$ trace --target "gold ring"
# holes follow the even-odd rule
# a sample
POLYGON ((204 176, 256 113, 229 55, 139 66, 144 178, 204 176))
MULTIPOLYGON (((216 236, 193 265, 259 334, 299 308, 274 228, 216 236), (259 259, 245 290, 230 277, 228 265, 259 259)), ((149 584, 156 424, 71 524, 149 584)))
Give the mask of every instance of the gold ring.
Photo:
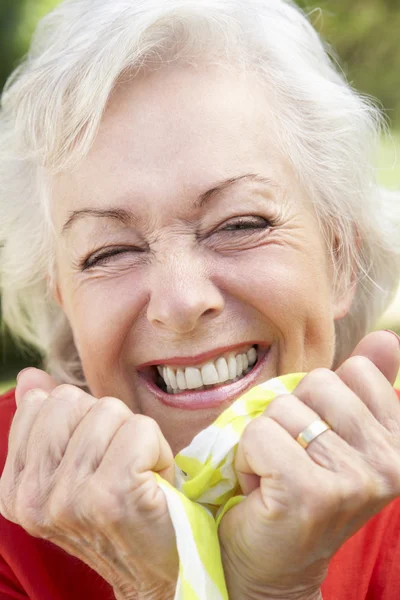
POLYGON ((320 435, 331 428, 329 424, 324 421, 320 419, 317 419, 301 432, 295 440, 305 449, 309 446, 310 443, 320 435))

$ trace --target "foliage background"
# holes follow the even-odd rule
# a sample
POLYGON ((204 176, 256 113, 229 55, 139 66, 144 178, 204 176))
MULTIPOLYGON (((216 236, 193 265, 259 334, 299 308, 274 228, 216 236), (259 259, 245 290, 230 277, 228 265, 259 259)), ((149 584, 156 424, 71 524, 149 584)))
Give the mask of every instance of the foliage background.
MULTIPOLYGON (((298 0, 298 4, 309 14, 311 21, 329 45, 335 57, 352 85, 364 93, 378 98, 394 130, 400 130, 400 0, 318 0, 298 0)), ((58 3, 57 0, 0 0, 0 90, 13 69, 17 66, 21 58, 27 51, 32 34, 39 19, 58 3)), ((19 368, 35 363, 38 359, 32 354, 26 355, 16 348, 4 331, 0 335, 0 381, 13 377, 19 368)), ((395 133, 392 141, 383 142, 381 161, 381 179, 385 184, 400 187, 400 168, 396 161, 395 145, 400 149, 400 137, 395 133)), ((394 312, 384 324, 400 328, 400 320, 394 312)))

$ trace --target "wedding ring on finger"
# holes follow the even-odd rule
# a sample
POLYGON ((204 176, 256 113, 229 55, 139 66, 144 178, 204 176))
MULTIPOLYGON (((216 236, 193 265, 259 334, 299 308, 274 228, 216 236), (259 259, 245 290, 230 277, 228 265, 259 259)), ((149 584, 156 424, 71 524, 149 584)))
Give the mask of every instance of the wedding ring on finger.
POLYGON ((313 422, 297 436, 296 440, 305 450, 309 445, 310 443, 327 430, 331 429, 330 425, 321 419, 318 419, 313 422))

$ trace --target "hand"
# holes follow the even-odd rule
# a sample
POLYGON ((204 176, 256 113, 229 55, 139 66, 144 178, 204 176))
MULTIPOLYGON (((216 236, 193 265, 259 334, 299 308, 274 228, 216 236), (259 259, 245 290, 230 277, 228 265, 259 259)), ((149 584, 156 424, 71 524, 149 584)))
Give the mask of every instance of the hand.
POLYGON ((238 447, 236 465, 240 485, 247 499, 226 513, 220 524, 220 541, 230 600, 258 598, 311 600, 318 597, 321 584, 325 578, 329 560, 344 542, 393 499, 400 495, 400 405, 392 386, 400 364, 400 344, 390 332, 377 332, 366 337, 357 347, 353 354, 335 373, 325 369, 316 369, 306 376, 291 395, 280 396, 273 401, 262 416, 249 424, 238 447), (319 436, 305 450, 295 441, 298 434, 319 417, 333 427, 319 436))
POLYGON ((122 402, 115 398, 103 398, 99 400, 71 385, 58 385, 45 373, 34 368, 21 375, 16 391, 17 409, 10 432, 8 456, 0 483, 0 512, 7 519, 23 527, 30 535, 51 541, 90 566, 114 588, 117 598, 127 600, 133 598, 173 598, 178 572, 178 560, 174 533, 164 494, 158 486, 153 471, 173 483, 174 471, 173 455, 156 422, 146 416, 136 415, 122 402))

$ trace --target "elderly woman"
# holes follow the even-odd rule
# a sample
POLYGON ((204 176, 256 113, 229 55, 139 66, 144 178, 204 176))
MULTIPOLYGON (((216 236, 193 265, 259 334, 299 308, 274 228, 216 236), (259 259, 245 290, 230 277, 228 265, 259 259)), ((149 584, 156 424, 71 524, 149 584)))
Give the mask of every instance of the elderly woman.
POLYGON ((170 514, 158 477, 174 484, 174 457, 248 389, 272 378, 293 373, 307 373, 291 394, 280 395, 245 430, 236 450, 235 467, 244 500, 224 513, 218 531, 222 562, 229 598, 236 600, 395 600, 400 586, 400 408, 393 385, 400 363, 399 339, 390 332, 367 333, 391 300, 400 275, 399 197, 377 188, 371 165, 381 120, 377 110, 348 86, 329 59, 315 31, 293 3, 276 0, 66 0, 40 24, 29 55, 10 80, 3 96, 0 127, 1 285, 4 319, 12 332, 41 351, 46 371, 29 369, 20 374, 17 389, 0 400, 1 444, 0 598, 42 600, 173 599, 179 562, 170 514))

